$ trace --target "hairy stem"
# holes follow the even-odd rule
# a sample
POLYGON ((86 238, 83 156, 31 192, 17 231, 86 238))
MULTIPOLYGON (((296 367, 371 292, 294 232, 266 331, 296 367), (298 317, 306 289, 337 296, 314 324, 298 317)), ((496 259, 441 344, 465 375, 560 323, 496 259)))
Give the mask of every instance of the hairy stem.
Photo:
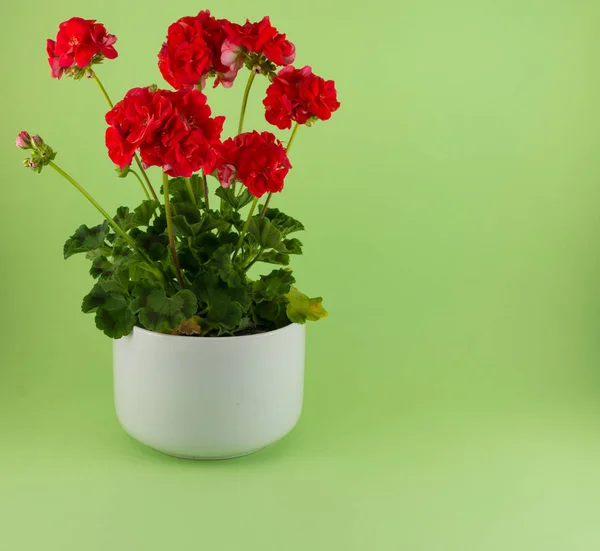
POLYGON ((102 215, 108 222, 115 232, 121 236, 129 245, 130 247, 140 255, 152 270, 159 280, 164 280, 162 273, 155 267, 152 261, 143 250, 139 249, 134 240, 125 232, 120 227, 102 206, 73 178, 52 161, 48 163, 52 168, 73 185, 102 215))
POLYGON ((249 76, 243 97, 238 128, 238 134, 242 133, 245 116, 249 94, 251 88, 255 78, 257 74, 253 71, 251 71, 249 76))
POLYGON ((135 170, 131 169, 130 168, 130 172, 135 175, 135 176, 139 182, 148 200, 151 200, 151 198, 147 188, 143 181, 135 170))
POLYGON ((255 197, 254 201, 252 202, 250 210, 248 216, 241 232, 239 238, 237 245, 232 258, 232 262, 235 259, 243 243, 243 240, 246 234, 252 218, 253 214, 258 202, 259 198, 255 197))
POLYGON ((136 152, 134 156, 134 160, 135 160, 138 167, 155 201, 160 202, 158 197, 151 183, 145 170, 142 165, 142 164, 136 152))
POLYGON ((110 109, 114 109, 114 105, 111 100, 107 92, 99 78, 95 72, 94 73, 94 79, 97 84, 110 107, 110 109))
POLYGON ((196 198, 191 184, 190 178, 185 178, 186 187, 191 201, 193 205, 197 204, 196 198))
POLYGON ((265 249, 261 246, 259 249, 258 253, 251 262, 248 263, 244 268, 244 269, 246 272, 256 263, 263 252, 264 250, 265 249))
MULTIPOLYGON (((288 153, 291 147, 300 125, 296 122, 293 127, 291 135, 286 148, 286 153, 288 153)), ((273 193, 269 192, 264 206, 261 212, 261 216, 264 217, 269 206, 273 193)))
MULTIPOLYGON (((242 133, 243 127, 246 111, 250 90, 257 74, 252 70, 251 70, 246 86, 243 97, 242 102, 238 127, 238 135, 242 133)), ((236 187, 236 182, 234 181, 232 185, 232 191, 235 195, 236 187)))
POLYGON ((173 229, 171 208, 170 208, 169 185, 169 178, 167 174, 163 172, 163 186, 167 227, 171 251, 177 277, 181 288, 185 287, 184 281, 177 254, 173 229))
MULTIPOLYGON (((158 197, 153 188, 145 170, 142 165, 137 153, 133 156, 139 169, 142 174, 147 185, 151 192, 154 199, 159 202, 158 197)), ((114 105, 101 81, 94 71, 94 79, 107 102, 111 109, 113 109, 114 105)))
POLYGON ((204 170, 202 170, 202 174, 203 190, 205 206, 205 210, 208 214, 209 208, 209 193, 207 179, 204 170))

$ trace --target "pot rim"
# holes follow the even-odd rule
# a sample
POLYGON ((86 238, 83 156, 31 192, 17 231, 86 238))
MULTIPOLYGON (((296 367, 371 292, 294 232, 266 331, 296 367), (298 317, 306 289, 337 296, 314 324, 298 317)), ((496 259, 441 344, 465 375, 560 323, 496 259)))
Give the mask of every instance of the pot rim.
POLYGON ((196 339, 200 342, 212 341, 210 342, 232 339, 252 339, 267 338, 271 336, 280 334, 287 331, 291 331, 295 327, 304 328, 305 325, 291 322, 291 323, 278 329, 266 332, 247 335, 228 335, 217 337, 203 337, 183 335, 176 335, 161 333, 134 326, 133 330, 127 337, 132 337, 137 332, 150 335, 152 338, 183 339, 196 339))

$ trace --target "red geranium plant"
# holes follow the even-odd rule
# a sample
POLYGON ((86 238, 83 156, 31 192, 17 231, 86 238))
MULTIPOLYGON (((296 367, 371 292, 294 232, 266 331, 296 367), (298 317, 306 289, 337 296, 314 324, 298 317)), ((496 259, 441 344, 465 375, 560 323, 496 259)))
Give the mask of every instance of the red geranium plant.
POLYGON ((260 22, 239 24, 213 17, 208 10, 180 19, 169 27, 166 40, 158 54, 158 69, 175 91, 152 86, 133 88, 114 105, 99 78, 94 65, 117 57, 116 38, 97 22, 76 17, 60 24, 56 40, 47 40, 47 52, 52 78, 94 79, 109 105, 105 138, 109 158, 116 164, 118 177, 137 179, 146 198, 136 208, 120 207, 113 217, 71 176, 55 162, 56 152, 38 136, 22 131, 15 142, 18 147, 32 152, 23 164, 37 173, 48 165, 78 189, 105 218, 97 227, 80 226, 64 245, 64 258, 83 253, 92 262, 90 273, 96 282, 81 306, 84 312, 94 313, 97 327, 112 339, 128 335, 135 325, 154 331, 184 335, 214 336, 252 334, 327 316, 319 298, 309 298, 294 287, 295 280, 289 267, 290 256, 302 253, 302 242, 291 234, 304 229, 302 223, 270 205, 272 194, 282 192, 290 168, 289 150, 300 126, 327 119, 339 108, 334 83, 313 74, 311 68, 294 69, 295 46, 264 17, 260 22), (243 67, 250 71, 243 96, 237 135, 225 138, 222 131, 225 117, 213 115, 203 91, 209 79, 230 89, 243 67), (271 81, 264 103, 266 121, 281 129, 292 129, 286 144, 269 131, 242 131, 251 84, 259 74, 271 81), (158 194, 146 170, 153 166, 161 167, 162 183, 158 194), (266 274, 251 279, 249 270, 258 264, 280 265, 266 274))

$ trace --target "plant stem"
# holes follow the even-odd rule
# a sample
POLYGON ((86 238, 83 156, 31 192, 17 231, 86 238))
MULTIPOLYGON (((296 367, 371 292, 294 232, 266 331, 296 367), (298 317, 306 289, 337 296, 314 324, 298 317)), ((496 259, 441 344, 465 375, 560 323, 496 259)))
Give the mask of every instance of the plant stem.
POLYGON ((160 203, 160 201, 151 183, 145 170, 142 165, 137 153, 134 156, 134 160, 135 160, 138 167, 141 172, 154 200, 160 203))
MULTIPOLYGON (((142 165, 137 153, 133 156, 137 164, 137 165, 145 180, 147 185, 151 192, 154 199, 158 202, 160 202, 157 195, 154 190, 149 179, 145 170, 142 165)), ((111 109, 113 109, 114 105, 109 96, 101 81, 94 71, 94 79, 111 109)))
POLYGON ((234 252, 232 259, 234 261, 242 245, 244 237, 247 232, 249 226, 255 209, 257 205, 259 198, 255 197, 254 201, 252 202, 249 214, 244 225, 234 252))
POLYGON ((94 77, 93 77, 100 89, 111 109, 113 109, 114 105, 111 100, 107 92, 99 78, 95 72, 94 73, 94 77))
POLYGON ((251 262, 247 264, 244 268, 244 269, 246 272, 256 263, 263 252, 264 250, 265 249, 261 246, 259 249, 258 253, 251 262))
POLYGON ((152 260, 148 257, 144 251, 140 250, 134 240, 125 232, 120 227, 102 206, 73 178, 52 161, 48 164, 57 172, 73 185, 102 215, 109 223, 115 232, 121 236, 130 246, 135 251, 142 257, 156 275, 159 280, 164 280, 162 273, 154 267, 152 260))
MULTIPOLYGON (((291 147, 300 125, 296 122, 293 127, 291 135, 286 148, 286 153, 288 153, 291 147)), ((273 193, 269 192, 264 206, 261 212, 261 216, 264 217, 268 208, 273 193)))
MULTIPOLYGON (((242 133, 243 127, 246 111, 250 90, 257 74, 252 70, 251 70, 244 93, 241 108, 239 122, 237 131, 238 135, 242 133)), ((236 189, 236 182, 234 181, 232 185, 232 191, 235 196, 236 189)))
POLYGON ((205 210, 208 214, 209 208, 209 193, 207 179, 204 170, 202 170, 203 191, 204 197, 205 206, 205 210))
POLYGON ((193 191, 191 183, 190 178, 185 178, 186 185, 188 193, 190 197, 190 199, 193 205, 196 205, 197 203, 195 195, 193 191))
POLYGON ((171 251, 177 277, 181 288, 185 288, 184 280, 182 275, 178 257, 177 255, 174 236, 172 220, 172 215, 170 206, 169 189, 169 178, 167 174, 163 172, 163 187, 165 203, 165 208, 167 224, 167 228, 169 237, 171 251))
POLYGON ((247 83, 243 97, 238 128, 238 134, 242 133, 247 104, 250 90, 254 81, 256 74, 253 70, 251 70, 247 83))
POLYGON ((151 198, 147 188, 143 181, 135 170, 131 169, 130 168, 130 172, 135 175, 135 176, 139 182, 142 187, 147 199, 151 201, 151 198))

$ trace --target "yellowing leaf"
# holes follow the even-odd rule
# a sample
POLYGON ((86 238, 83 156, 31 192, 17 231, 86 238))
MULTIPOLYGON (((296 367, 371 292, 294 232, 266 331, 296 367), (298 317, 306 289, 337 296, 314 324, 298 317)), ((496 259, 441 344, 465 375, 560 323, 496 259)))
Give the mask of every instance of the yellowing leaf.
POLYGON ((290 292, 285 296, 289 301, 287 308, 287 314, 290 321, 294 323, 304 324, 307 321, 316 321, 328 316, 328 312, 323 307, 321 297, 310 298, 306 295, 302 293, 296 288, 292 287, 290 292))
POLYGON ((173 331, 172 334, 177 335, 189 335, 187 336, 196 335, 201 335, 200 317, 194 316, 193 317, 183 321, 178 328, 173 331))

